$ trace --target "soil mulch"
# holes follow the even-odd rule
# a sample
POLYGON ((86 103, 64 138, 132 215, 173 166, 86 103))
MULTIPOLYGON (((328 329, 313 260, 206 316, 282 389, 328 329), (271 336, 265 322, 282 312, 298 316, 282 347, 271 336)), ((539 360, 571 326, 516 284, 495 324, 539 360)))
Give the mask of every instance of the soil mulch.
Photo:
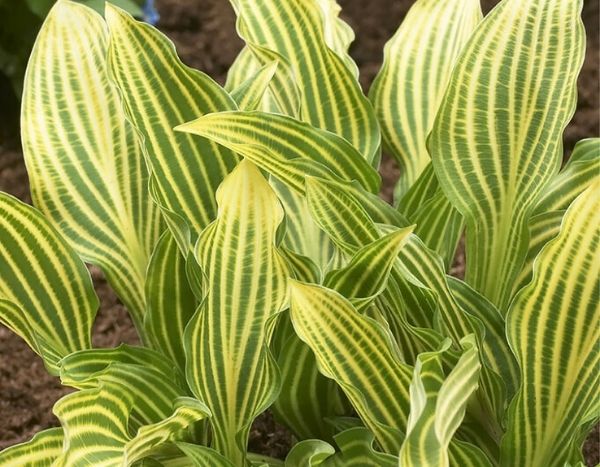
MULTIPOLYGON (((22 340, 0 325, 0 410, 3 420, 0 430, 0 449, 28 439, 37 431, 59 424, 51 410, 56 400, 71 390, 59 385, 58 379, 47 375, 42 362, 25 344, 22 340)), ((235 33, 235 18, 229 3, 223 0, 156 0, 161 19, 157 26, 173 40, 184 62, 209 74, 220 83, 224 82, 227 70, 243 44, 235 33)), ((383 45, 399 25, 413 1, 409 0, 340 0, 344 17, 355 30, 357 38, 351 49, 351 54, 358 63, 361 73, 360 82, 366 90, 381 65, 383 45)), ((576 113, 564 136, 565 152, 569 153, 577 140, 600 135, 599 100, 599 0, 585 1, 583 16, 588 34, 588 47, 585 61, 579 82, 579 100, 576 113)), ((97 268, 90 267, 101 305, 93 332, 94 346, 113 347, 122 342, 135 344, 139 342, 125 309, 108 286, 97 268)), ((0 138, 0 189, 30 203, 29 190, 17 136, 2 134, 0 138)), ((251 450, 283 459, 291 443, 291 435, 267 413, 260 417, 252 427, 250 445, 251 450)), ((391 159, 384 157, 381 170, 384 181, 383 196, 390 200, 394 182, 398 176, 397 168, 391 159)), ((583 449, 589 466, 600 462, 600 437, 597 426, 583 449)), ((0 112, 0 121, 9 123, 18 121, 18 116, 0 112)), ((483 0, 484 12, 488 12, 497 1, 483 0)), ((459 262, 452 270, 453 274, 461 275, 464 265, 459 262)))

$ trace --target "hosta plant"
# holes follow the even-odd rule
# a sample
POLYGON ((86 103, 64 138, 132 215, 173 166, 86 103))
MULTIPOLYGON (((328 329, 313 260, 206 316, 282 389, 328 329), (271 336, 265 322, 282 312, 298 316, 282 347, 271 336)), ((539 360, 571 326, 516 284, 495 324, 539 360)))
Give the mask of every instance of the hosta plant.
POLYGON ((600 140, 579 141, 563 169, 562 131, 575 110, 577 77, 586 47, 578 0, 504 0, 484 19, 477 0, 418 0, 385 48, 384 63, 366 98, 357 81, 357 68, 347 52, 353 35, 334 0, 232 0, 239 34, 246 44, 230 70, 225 87, 180 62, 171 43, 158 30, 107 3, 103 16, 81 4, 58 0, 43 25, 28 65, 22 108, 22 140, 35 208, 5 194, 0 195, 0 320, 21 336, 42 359, 48 371, 75 390, 53 406, 61 425, 0 453, 0 465, 63 466, 106 465, 293 466, 582 466, 581 445, 598 418, 599 308, 600 140), (85 263, 98 266, 129 311, 143 345, 93 349, 89 334, 99 304, 85 263), (297 440, 285 461, 247 452, 249 430, 256 417, 269 408, 297 440), (377 171, 382 149, 397 160, 402 171, 393 207, 378 197, 381 181, 377 171), (466 252, 465 280, 447 275, 463 233, 466 252))

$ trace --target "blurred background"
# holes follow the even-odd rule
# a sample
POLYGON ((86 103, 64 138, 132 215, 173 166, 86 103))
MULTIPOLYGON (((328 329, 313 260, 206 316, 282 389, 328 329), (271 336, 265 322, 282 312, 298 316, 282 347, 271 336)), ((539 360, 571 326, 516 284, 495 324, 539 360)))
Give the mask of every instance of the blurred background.
MULTIPOLYGON (((229 1, 221 0, 110 0, 139 17, 153 23, 173 40, 184 63, 203 71, 223 85, 228 68, 243 45, 235 32, 235 17, 229 1)), ((0 0, 0 189, 29 202, 29 189, 20 146, 18 121, 22 80, 29 52, 44 16, 55 0, 0 0)), ((16 336, 0 325, 0 412, 4 421, 0 426, 0 448, 28 439, 35 432, 58 423, 50 411, 54 402, 68 391, 47 375, 39 358, 16 336)), ((360 81, 366 93, 381 64, 384 43, 393 35, 414 0, 338 0, 342 7, 342 17, 355 29, 356 39, 350 51, 360 70, 360 81)), ((599 69, 600 65, 600 0, 584 0, 583 15, 588 41, 585 63, 578 84, 579 98, 576 115, 564 133, 565 153, 569 152, 579 139, 600 135, 599 69)), ((114 346, 121 342, 136 343, 137 338, 125 310, 107 286, 98 270, 91 268, 102 306, 95 325, 93 341, 95 346, 114 346)), ((289 445, 289 435, 267 415, 260 418, 251 435, 251 450, 284 456, 289 445)), ((398 172, 390 158, 384 158, 381 169, 384 180, 384 195, 389 201, 398 172)), ((586 448, 590 465, 596 465, 600 460, 598 453, 598 431, 586 448)), ((487 13, 496 5, 497 0, 482 0, 483 13, 487 13)), ((100 8, 104 0, 80 0, 93 7, 100 8)))

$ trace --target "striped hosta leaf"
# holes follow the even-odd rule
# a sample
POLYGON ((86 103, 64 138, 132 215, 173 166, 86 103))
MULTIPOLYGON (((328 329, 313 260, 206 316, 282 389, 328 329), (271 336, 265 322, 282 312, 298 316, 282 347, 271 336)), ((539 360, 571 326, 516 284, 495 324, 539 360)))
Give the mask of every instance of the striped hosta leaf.
POLYGON ((521 387, 511 406, 508 421, 508 429, 502 444, 502 465, 561 466, 568 460, 570 442, 590 410, 597 410, 599 377, 598 373, 600 328, 594 324, 600 319, 598 280, 600 273, 598 258, 600 251, 600 182, 596 182, 576 199, 566 213, 559 235, 544 247, 535 262, 532 282, 515 297, 507 318, 507 332, 509 341, 521 368, 521 387))
POLYGON ((324 38, 327 46, 337 54, 345 63, 347 67, 351 70, 355 77, 358 77, 359 73, 358 67, 348 52, 350 45, 355 40, 355 35, 350 25, 340 18, 341 7, 336 0, 317 0, 322 12, 324 38))
POLYGON ((335 454, 335 449, 327 442, 317 439, 309 439, 296 444, 292 448, 286 457, 285 465, 289 467, 303 466, 310 467, 315 467, 319 465, 323 465, 325 460, 335 454))
POLYGON ((250 111, 259 109, 264 96, 267 91, 277 69, 278 62, 274 61, 264 66, 234 89, 231 92, 231 96, 237 104, 239 109, 250 111))
POLYGON ((369 93, 380 122, 384 145, 400 166, 401 176, 395 191, 398 200, 417 179, 430 160, 426 145, 426 141, 458 55, 482 17, 479 0, 418 0, 412 6, 399 29, 385 46, 383 66, 374 81, 369 93))
POLYGON ((61 382, 66 385, 78 388, 86 388, 96 385, 96 378, 113 363, 119 363, 143 367, 145 364, 149 364, 152 368, 167 377, 171 383, 181 388, 185 388, 185 378, 178 368, 173 366, 173 362, 163 355, 152 349, 145 347, 130 346, 122 343, 118 348, 99 348, 83 350, 73 353, 62 359, 60 363, 61 375, 61 382))
MULTIPOLYGON (((318 370, 315 357, 310 348, 291 329, 292 334, 284 342, 278 355, 277 362, 281 375, 281 390, 272 408, 276 418, 290 428, 298 439, 314 439, 331 440, 334 433, 333 428, 325 419, 344 415, 350 412, 348 402, 340 392, 339 388, 335 382, 323 376, 318 370)), ((291 328, 291 324, 286 316, 286 321, 291 328)), ((278 326, 284 324, 283 319, 278 326)))
POLYGON ((334 134, 286 116, 259 112, 238 112, 221 112, 208 115, 178 127, 180 131, 205 137, 242 155, 301 193, 303 192, 304 178, 307 172, 316 171, 315 175, 325 174, 327 178, 337 176, 344 180, 358 180, 363 187, 374 193, 378 191, 380 183, 380 177, 364 158, 344 139, 334 134))
MULTIPOLYGON (((389 287, 378 301, 403 352, 405 360, 412 362, 419 352, 435 350, 438 341, 428 328, 432 328, 442 335, 449 336, 456 346, 467 335, 476 334, 485 365, 483 372, 485 377, 477 396, 480 403, 483 418, 488 417, 491 423, 487 429, 494 433, 500 429, 495 421, 495 415, 502 413, 504 402, 500 383, 489 367, 487 362, 497 357, 488 354, 491 347, 483 345, 484 336, 480 320, 461 307, 452 293, 441 259, 432 251, 425 247, 418 237, 411 235, 400 253, 392 272, 389 287), (427 300, 434 301, 428 305, 427 300)), ((351 254, 363 245, 381 237, 382 226, 376 225, 362 206, 348 191, 340 190, 338 186, 328 181, 309 177, 306 182, 308 202, 315 220, 330 236, 339 248, 351 254)), ((505 353, 510 354, 506 348, 505 353)))
MULTIPOLYGON (((377 160, 380 144, 380 135, 374 111, 361 90, 357 80, 342 58, 328 47, 325 37, 323 12, 317 0, 311 0, 299 2, 294 0, 233 0, 240 23, 238 29, 247 44, 276 52, 288 62, 300 94, 300 118, 318 128, 328 130, 346 139, 370 162, 377 160)), ((338 30, 339 24, 331 20, 327 23, 338 30)))
POLYGON ((167 231, 160 238, 153 253, 148 267, 147 278, 145 287, 148 310, 144 320, 144 327, 148 339, 156 349, 160 350, 183 370, 185 366, 185 356, 182 338, 185 327, 197 308, 197 300, 188 282, 186 271, 186 260, 180 251, 172 234, 167 231))
POLYGON ((172 415, 153 424, 142 427, 132 437, 128 425, 130 413, 141 388, 129 381, 125 371, 122 377, 100 382, 98 387, 77 392, 66 396, 56 403, 54 411, 63 426, 65 447, 62 454, 55 461, 55 466, 92 465, 118 466, 127 465, 151 454, 160 445, 178 439, 186 439, 185 428, 210 415, 206 406, 193 398, 179 398, 174 401, 172 415))
POLYGON ((232 463, 216 451, 208 447, 182 442, 177 442, 176 445, 185 455, 187 459, 181 464, 182 467, 189 464, 191 460, 194 467, 235 467, 232 463))
POLYGON ((372 431, 385 452, 397 453, 407 426, 409 403, 408 387, 410 383, 412 368, 401 362, 391 335, 376 321, 357 312, 349 301, 335 291, 316 285, 293 282, 291 288, 291 317, 297 334, 314 352, 321 372, 339 384, 368 428, 372 431))
POLYGON ((330 271, 324 280, 324 286, 337 291, 348 299, 372 299, 383 292, 397 257, 401 249, 407 242, 415 226, 412 226, 396 230, 358 250, 347 265, 343 268, 330 271))
POLYGON ((106 61, 108 34, 102 17, 91 9, 75 2, 61 1, 54 6, 43 25, 32 53, 24 87, 22 115, 22 140, 34 204, 44 213, 85 260, 101 267, 111 285, 127 306, 139 331, 145 307, 143 287, 148 259, 160 230, 159 212, 148 195, 146 166, 132 126, 127 122, 115 87, 109 80, 106 61))
POLYGON ((63 428, 50 428, 38 433, 29 441, 6 448, 0 452, 0 464, 7 467, 11 466, 44 467, 51 467, 56 458, 61 454, 63 446, 63 428))
POLYGON ((600 176, 600 138, 582 140, 577 143, 569 160, 561 172, 551 181, 542 194, 529 223, 529 233, 530 237, 528 249, 524 264, 514 286, 513 292, 514 294, 530 282, 535 259, 545 244, 558 235, 565 211, 573 200, 600 176))
POLYGON ((164 213, 172 231, 183 251, 187 252, 199 233, 216 215, 215 191, 225 175, 233 168, 238 160, 233 153, 206 140, 173 131, 175 126, 210 112, 236 109, 236 105, 226 92, 207 76, 182 64, 176 54, 172 43, 152 26, 138 22, 122 10, 107 4, 105 14, 110 33, 109 60, 111 74, 121 92, 128 115, 143 139, 143 148, 151 174, 152 194, 164 213))
POLYGON ((560 173, 546 186, 535 209, 535 213, 539 214, 551 211, 558 211, 567 209, 573 200, 590 185, 600 174, 600 138, 590 138, 578 142, 575 147, 567 163, 560 173))
POLYGON ((441 189, 434 172, 433 166, 430 162, 415 181, 397 203, 397 209, 417 225, 415 232, 428 247, 436 252, 443 258, 446 269, 450 268, 454 259, 457 245, 464 228, 464 221, 462 216, 452 205, 441 189))
POLYGON ((35 352, 42 356, 47 369, 55 375, 58 371, 57 363, 59 359, 71 353, 91 346, 90 332, 98 306, 98 302, 89 273, 82 261, 51 224, 35 209, 4 193, 0 193, 0 292, 0 321, 25 339, 35 352))
MULTIPOLYGON (((443 366, 442 353, 448 350, 449 340, 440 351, 420 354, 415 365, 413 380, 410 387, 411 405, 408 432, 400 451, 400 465, 413 466, 450 466, 449 447, 454 434, 463 420, 467 404, 478 386, 479 374, 481 368, 475 336, 468 336, 461 341, 464 353, 446 377, 443 366)), ((471 465, 476 466, 491 465, 482 452, 480 457, 462 465, 471 465)))
POLYGON ((134 388, 135 400, 128 413, 131 417, 128 428, 133 429, 146 425, 156 423, 171 415, 173 401, 179 397, 189 396, 189 392, 176 369, 170 368, 163 370, 163 360, 161 355, 146 348, 123 348, 110 350, 96 349, 74 353, 64 359, 64 364, 61 368, 61 381, 65 384, 83 389, 96 388, 105 383, 121 384, 124 380, 130 388, 134 388), (144 356, 143 364, 130 362, 144 356), (81 374, 83 369, 88 369, 92 372, 81 374), (107 362, 105 357, 114 357, 107 362))
POLYGON ((466 280, 489 299, 505 314, 512 292, 512 287, 524 261, 528 244, 528 221, 540 193, 556 173, 560 162, 562 131, 573 113, 576 99, 576 79, 583 59, 584 32, 580 17, 581 2, 556 0, 504 0, 477 28, 458 60, 431 134, 428 147, 440 185, 452 203, 465 217, 467 225, 467 259, 466 280))
POLYGON ((313 261, 320 271, 326 271, 335 252, 335 248, 327 236, 312 219, 305 198, 282 182, 271 176, 270 182, 284 208, 285 214, 285 235, 281 244, 295 253, 306 257, 313 261))
POLYGON ((354 427, 335 435, 335 443, 339 448, 338 453, 330 444, 317 440, 306 440, 295 445, 286 458, 285 467, 309 466, 340 467, 398 467, 398 456, 383 453, 375 449, 373 434, 367 429, 363 427, 354 427), (313 463, 307 463, 307 459, 313 463))
POLYGON ((534 262, 542 248, 551 240, 558 235, 565 212, 566 211, 550 211, 535 215, 530 219, 529 226, 529 244, 526 258, 519 275, 516 280, 514 285, 513 294, 519 291, 531 281, 534 262))
POLYGON ((447 276, 447 281, 453 296, 457 302, 466 312, 479 319, 485 330, 485 338, 482 343, 483 349, 482 353, 487 363, 502 379, 506 386, 510 398, 515 392, 519 377, 518 366, 506 340, 505 323, 504 319, 496 307, 482 295, 464 282, 451 276, 447 276))
POLYGON ((244 159, 224 181, 217 193, 219 212, 217 219, 202 232, 195 250, 197 260, 206 277, 207 298, 186 329, 187 379, 193 391, 214 413, 211 420, 214 447, 236 465, 244 464, 247 439, 251 421, 262 411, 272 403, 279 386, 277 371, 267 349, 270 336, 268 326, 286 302, 288 267, 275 245, 277 229, 283 218, 283 211, 273 191, 258 169, 250 162, 244 159))

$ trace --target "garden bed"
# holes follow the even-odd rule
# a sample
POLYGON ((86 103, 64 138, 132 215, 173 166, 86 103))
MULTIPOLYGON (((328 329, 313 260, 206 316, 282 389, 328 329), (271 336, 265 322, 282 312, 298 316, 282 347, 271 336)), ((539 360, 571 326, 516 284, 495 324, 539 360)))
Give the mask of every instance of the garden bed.
MULTIPOLYGON (((0 448, 28 439, 39 430, 58 424, 50 409, 55 401, 70 390, 58 384, 58 379, 48 376, 40 359, 15 335, 0 326, 0 409, 3 419, 0 429, 0 448)), ((229 66, 242 46, 234 31, 235 19, 229 3, 222 0, 156 0, 161 19, 158 27, 173 39, 184 62, 207 73, 223 84, 229 66)), ((367 88, 380 66, 384 42, 394 33, 413 0, 375 0, 368 2, 357 0, 341 0, 345 18, 355 28, 357 39, 350 51, 361 69, 361 84, 367 88)), ((600 41, 598 28, 599 0, 586 1, 584 14, 588 35, 588 50, 579 85, 579 101, 576 115, 564 135, 565 149, 567 154, 579 139, 599 135, 598 94, 598 61, 600 41)), ((96 346, 114 346, 121 342, 136 343, 137 337, 125 310, 108 287, 98 270, 93 268, 92 272, 102 305, 95 325, 93 341, 96 346)), ((13 134, 5 138, 0 147, 0 189, 29 202, 28 185, 17 136, 13 134)), ((267 415, 258 419, 251 433, 251 450, 279 457, 284 456, 290 443, 290 435, 267 415)), ((385 157, 382 167, 384 182, 383 195, 389 199, 397 172, 393 163, 385 157)), ((589 465, 594 465, 600 461, 597 429, 585 448, 589 465)), ((486 13, 495 2, 487 0, 483 3, 486 13)), ((460 264, 453 272, 461 274, 460 264)))

